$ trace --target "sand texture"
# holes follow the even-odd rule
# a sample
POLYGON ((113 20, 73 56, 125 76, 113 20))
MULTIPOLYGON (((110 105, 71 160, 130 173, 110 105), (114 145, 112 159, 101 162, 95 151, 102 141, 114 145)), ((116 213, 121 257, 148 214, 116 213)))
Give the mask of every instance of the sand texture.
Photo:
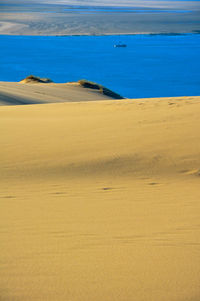
POLYGON ((108 99, 109 100, 116 97, 108 96, 101 92, 102 91, 82 87, 78 82, 61 84, 49 83, 51 84, 35 83, 33 82, 29 83, 23 80, 19 83, 11 82, 0 82, 0 105, 19 105, 30 104, 49 103, 62 102, 85 101, 104 100, 108 99))
MULTIPOLYGON (((199 283, 200 277, 200 124, 200 97, 175 98, 128 100, 110 100, 87 102, 55 103, 27 105, 0 106, 0 135, 1 139, 0 156, 0 240, 1 244, 0 277, 0 301, 92 301, 200 301, 199 283)), ((34 94, 34 88, 30 87, 30 96, 34 94)), ((52 97, 56 87, 52 86, 52 97)), ((10 89, 15 89, 11 82, 10 89)))

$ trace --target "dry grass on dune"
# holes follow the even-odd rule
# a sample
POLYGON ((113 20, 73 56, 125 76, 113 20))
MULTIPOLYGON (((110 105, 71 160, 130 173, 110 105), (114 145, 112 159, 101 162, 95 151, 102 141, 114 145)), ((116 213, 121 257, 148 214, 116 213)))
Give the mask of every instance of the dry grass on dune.
POLYGON ((25 79, 24 79, 19 82, 24 83, 52 83, 53 81, 51 79, 47 78, 42 78, 32 75, 27 76, 25 79))
POLYGON ((3 300, 56 301, 70 300, 77 301, 100 300, 121 301, 174 301, 199 300, 200 258, 200 192, 199 188, 200 156, 200 97, 184 97, 178 98, 97 101, 23 106, 0 106, 0 134, 1 140, 0 159, 0 229, 1 251, 0 274, 1 292, 0 296, 3 300))
POLYGON ((121 99, 125 98, 120 95, 103 86, 93 82, 85 80, 79 80, 78 82, 82 87, 92 89, 97 90, 104 95, 108 96, 114 99, 121 99))

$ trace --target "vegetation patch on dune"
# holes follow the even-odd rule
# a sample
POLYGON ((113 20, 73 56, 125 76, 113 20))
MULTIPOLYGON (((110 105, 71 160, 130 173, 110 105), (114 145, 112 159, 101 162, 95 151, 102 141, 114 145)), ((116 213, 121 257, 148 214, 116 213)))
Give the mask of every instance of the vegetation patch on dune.
POLYGON ((120 95, 105 87, 99 84, 86 80, 82 79, 83 80, 79 80, 78 82, 81 86, 85 88, 97 90, 101 93, 114 99, 123 99, 125 98, 120 95))
MULTIPOLYGON (((114 99, 125 99, 121 95, 105 87, 104 86, 94 82, 83 79, 82 79, 78 81, 78 83, 81 87, 93 90, 95 90, 102 94, 114 99)), ((29 75, 24 79, 19 82, 22 83, 50 83, 54 82, 50 79, 48 78, 41 78, 37 76, 31 75, 29 75)))
POLYGON ((52 83, 53 81, 51 79, 47 78, 42 78, 32 75, 27 76, 25 79, 24 79, 19 82, 22 83, 52 83))

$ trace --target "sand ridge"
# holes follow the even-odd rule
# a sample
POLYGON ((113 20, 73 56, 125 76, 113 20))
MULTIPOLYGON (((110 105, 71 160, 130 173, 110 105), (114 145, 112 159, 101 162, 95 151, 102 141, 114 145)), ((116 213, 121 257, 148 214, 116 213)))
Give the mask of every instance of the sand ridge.
MULTIPOLYGON (((24 130, 20 132, 21 128, 30 128, 32 133, 29 137, 26 135, 28 145, 34 144, 40 155, 34 161, 35 150, 26 152, 19 162, 8 152, 7 162, 12 166, 11 161, 16 167, 16 172, 20 171, 21 162, 24 161, 23 168, 26 166, 30 168, 40 176, 44 172, 40 165, 41 163, 47 176, 50 171, 56 169, 61 172, 61 176, 71 176, 75 172, 76 176, 96 173, 104 175, 108 173, 109 176, 127 176, 140 174, 144 176, 150 173, 157 175, 166 174, 172 175, 185 170, 199 170, 199 154, 198 129, 199 123, 198 118, 200 97, 195 97, 125 100, 82 102, 59 104, 20 106, 19 108, 4 106, 1 114, 2 122, 6 122, 15 128, 15 134, 19 141, 24 141, 24 130), (40 139, 44 139, 48 145, 39 143, 40 139), (50 158, 46 157, 49 149, 50 158), (117 173, 118 169, 124 171, 117 173), (37 132, 41 128, 43 132, 37 132), (8 121, 5 116, 9 116, 8 121), (10 121, 13 117, 14 122, 10 121)), ((22 145, 18 143, 19 149, 19 153, 22 145)))
POLYGON ((19 83, 11 82, 0 82, 0 105, 16 105, 44 103, 65 102, 82 101, 107 100, 114 98, 107 95, 98 90, 87 88, 82 87, 78 82, 66 83, 62 84, 50 83, 41 83, 27 82, 23 80, 19 83))
MULTIPOLYGON (((199 287, 200 271, 200 192, 199 188, 200 160, 200 126, 199 122, 200 104, 200 97, 182 97, 178 98, 123 100, 84 101, 10 106, 6 105, 0 107, 0 135, 1 139, 0 158, 0 236, 1 244, 0 283, 2 300, 33 301, 61 301, 65 300, 82 301, 94 300, 143 301, 198 301, 200 297, 199 287)), ((26 93, 34 94, 36 85, 23 84, 23 98, 26 99, 26 93)), ((18 86, 8 82, 14 95, 19 93, 18 86)), ((53 84, 46 96, 59 90, 53 84)))

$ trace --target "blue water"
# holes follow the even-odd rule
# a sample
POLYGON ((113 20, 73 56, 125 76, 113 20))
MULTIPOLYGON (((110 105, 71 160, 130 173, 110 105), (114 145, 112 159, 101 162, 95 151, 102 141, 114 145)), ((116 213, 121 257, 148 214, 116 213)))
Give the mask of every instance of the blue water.
POLYGON ((147 97, 158 97, 192 95, 200 95, 200 35, 196 34, 189 34, 187 35, 152 35, 122 36, 81 36, 59 37, 41 37, 19 36, 0 36, 0 81, 19 81, 27 76, 31 74, 42 77, 48 77, 57 82, 75 81, 81 79, 87 79, 102 84, 126 97, 134 98, 147 97), (115 48, 112 46, 120 41, 127 44, 127 48, 115 48))

